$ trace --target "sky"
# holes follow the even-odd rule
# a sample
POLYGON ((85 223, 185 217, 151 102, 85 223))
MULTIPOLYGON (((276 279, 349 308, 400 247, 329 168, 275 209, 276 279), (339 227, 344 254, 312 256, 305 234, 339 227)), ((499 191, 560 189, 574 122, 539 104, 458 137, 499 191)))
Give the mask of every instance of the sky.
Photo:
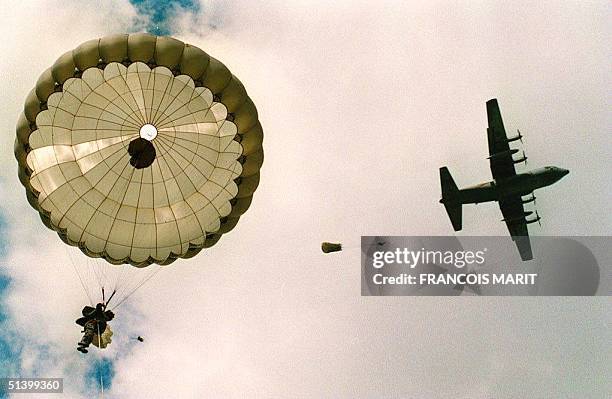
MULTIPOLYGON (((362 235, 451 235, 449 219, 440 203, 438 168, 446 164, 460 187, 488 180, 485 101, 497 97, 508 133, 521 129, 529 162, 520 171, 552 164, 572 171, 561 182, 537 193, 543 226, 530 232, 543 235, 611 235, 610 200, 612 147, 610 141, 610 6, 604 1, 483 2, 351 1, 223 1, 31 0, 0 9, 1 52, 0 91, 6 96, 0 111, 0 231, 0 368, 9 376, 63 377, 67 398, 99 396, 99 376, 105 381, 105 398, 423 398, 609 397, 612 359, 609 297, 578 298, 440 297, 361 297, 359 240, 362 235), (224 63, 244 84, 259 113, 264 132, 265 161, 253 203, 236 228, 211 249, 163 269, 121 307, 113 324, 113 342, 107 349, 83 356, 74 350, 81 333, 74 322, 87 299, 70 264, 87 262, 78 250, 66 247, 27 204, 12 151, 16 119, 40 73, 66 51, 87 40, 115 33, 142 31, 170 35, 199 47, 224 63), (346 251, 322 257, 320 241, 343 241, 346 251), (142 334, 146 342, 133 341, 142 334)), ((464 207, 462 235, 506 235, 506 228, 495 203, 464 207)))

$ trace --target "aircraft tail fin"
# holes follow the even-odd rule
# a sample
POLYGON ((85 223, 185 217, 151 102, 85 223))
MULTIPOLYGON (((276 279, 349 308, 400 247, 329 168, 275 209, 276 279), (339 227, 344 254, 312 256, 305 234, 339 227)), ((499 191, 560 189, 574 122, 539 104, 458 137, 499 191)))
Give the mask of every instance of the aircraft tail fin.
POLYGON ((447 167, 440 167, 440 179, 441 183, 442 195, 443 199, 450 198, 459 191, 457 186, 449 171, 447 167))
POLYGON ((459 190, 447 167, 442 167, 440 170, 440 176, 442 195, 442 199, 441 201, 444 205, 455 231, 458 231, 462 229, 462 204, 454 199, 459 190))

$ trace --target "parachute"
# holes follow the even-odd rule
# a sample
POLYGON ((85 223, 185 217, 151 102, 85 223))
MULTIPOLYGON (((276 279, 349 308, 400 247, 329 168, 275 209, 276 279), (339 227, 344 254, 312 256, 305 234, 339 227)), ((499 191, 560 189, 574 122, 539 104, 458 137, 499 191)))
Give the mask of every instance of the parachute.
POLYGON ((142 267, 152 264, 166 265, 179 258, 189 258, 218 242, 222 235, 232 230, 249 207, 259 182, 259 171, 263 162, 262 129, 255 106, 240 81, 220 62, 197 47, 172 38, 139 33, 108 36, 86 42, 63 55, 39 77, 35 87, 26 98, 24 110, 18 119, 15 152, 19 167, 19 178, 26 190, 27 200, 39 213, 44 224, 55 231, 65 243, 77 247, 88 256, 102 258, 113 264, 129 264, 142 267))

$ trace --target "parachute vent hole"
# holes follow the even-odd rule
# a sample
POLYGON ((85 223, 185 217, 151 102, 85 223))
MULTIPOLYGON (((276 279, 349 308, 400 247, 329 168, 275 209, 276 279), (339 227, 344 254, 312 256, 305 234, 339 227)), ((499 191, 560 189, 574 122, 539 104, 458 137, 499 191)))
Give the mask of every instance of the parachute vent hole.
POLYGON ((157 128, 153 125, 148 123, 143 125, 140 129, 139 133, 141 138, 151 141, 156 137, 158 133, 157 128))

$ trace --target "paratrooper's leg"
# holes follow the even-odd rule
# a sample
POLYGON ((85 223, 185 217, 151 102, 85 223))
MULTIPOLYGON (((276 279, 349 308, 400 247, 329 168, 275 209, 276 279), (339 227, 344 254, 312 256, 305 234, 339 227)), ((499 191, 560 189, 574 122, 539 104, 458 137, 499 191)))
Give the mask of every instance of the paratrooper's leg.
POLYGON ((83 353, 87 353, 88 352, 87 348, 91 343, 95 334, 95 328, 96 322, 92 320, 86 323, 84 327, 84 334, 82 340, 78 344, 77 350, 83 353))

